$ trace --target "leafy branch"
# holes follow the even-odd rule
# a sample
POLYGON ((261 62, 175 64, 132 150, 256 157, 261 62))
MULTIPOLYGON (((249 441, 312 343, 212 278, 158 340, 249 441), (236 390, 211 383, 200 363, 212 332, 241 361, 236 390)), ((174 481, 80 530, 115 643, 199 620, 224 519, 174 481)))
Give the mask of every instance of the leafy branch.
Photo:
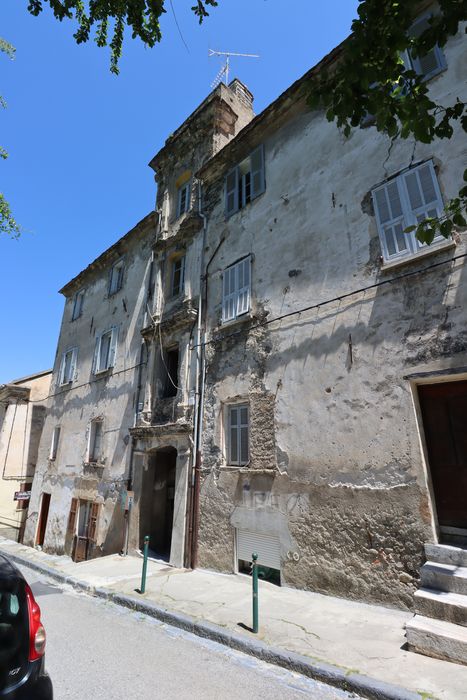
MULTIPOLYGON (((48 4, 59 21, 66 19, 76 20, 78 26, 73 36, 78 44, 87 42, 92 34, 99 48, 109 46, 111 54, 110 67, 111 73, 119 74, 118 66, 122 51, 125 27, 131 27, 132 38, 139 38, 145 46, 151 48, 161 41, 160 17, 165 13, 165 0, 29 0, 28 9, 31 14, 37 17, 43 9, 44 4, 48 4)), ((191 8, 201 23, 208 15, 207 6, 217 6, 217 0, 197 0, 196 4, 191 8)))
MULTIPOLYGON (((0 234, 6 234, 14 238, 18 237, 21 229, 13 217, 10 207, 3 194, 0 192, 0 234)), ((15 56, 15 48, 3 39, 0 37, 0 52, 5 53, 9 58, 13 60, 15 56)), ((0 145, 0 159, 6 159, 8 155, 7 151, 2 147, 0 145)), ((0 94, 0 108, 6 108, 6 102, 0 94)))
MULTIPOLYGON (((332 66, 310 81, 308 101, 312 108, 325 108, 328 121, 335 121, 347 137, 353 128, 360 127, 370 120, 379 132, 386 133, 391 139, 412 137, 421 143, 430 143, 435 139, 452 138, 456 121, 467 133, 467 104, 459 99, 452 105, 440 105, 432 99, 425 76, 414 69, 413 64, 433 50, 446 44, 449 37, 457 33, 461 21, 467 20, 467 0, 438 0, 439 12, 428 18, 421 32, 415 32, 413 27, 420 7, 420 0, 361 0, 358 11, 358 18, 352 23, 352 34, 343 46, 341 54, 332 66)), ((416 230, 416 237, 423 243, 431 243, 437 234, 450 237, 454 226, 465 226, 466 189, 463 185, 457 197, 447 203, 443 216, 438 219, 427 219, 409 230, 416 230)))

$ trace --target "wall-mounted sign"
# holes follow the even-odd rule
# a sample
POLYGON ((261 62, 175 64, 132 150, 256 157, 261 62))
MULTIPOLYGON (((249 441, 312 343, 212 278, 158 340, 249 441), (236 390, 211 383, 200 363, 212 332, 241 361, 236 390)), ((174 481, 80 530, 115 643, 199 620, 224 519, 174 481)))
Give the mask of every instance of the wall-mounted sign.
POLYGON ((14 500, 17 501, 29 500, 31 495, 31 491, 16 491, 18 492, 14 492, 14 500))

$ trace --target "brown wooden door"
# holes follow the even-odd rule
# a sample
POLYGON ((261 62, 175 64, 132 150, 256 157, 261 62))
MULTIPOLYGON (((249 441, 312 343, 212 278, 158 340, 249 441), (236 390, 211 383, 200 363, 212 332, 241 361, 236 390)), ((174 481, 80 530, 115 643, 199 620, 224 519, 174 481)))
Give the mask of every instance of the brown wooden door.
POLYGON ((44 542, 47 522, 51 495, 47 493, 43 493, 42 496, 40 516, 37 534, 37 539, 36 544, 42 546, 44 542))
POLYGON ((467 380, 429 385, 422 385, 418 388, 430 469, 433 485, 439 525, 460 528, 467 528, 467 380))

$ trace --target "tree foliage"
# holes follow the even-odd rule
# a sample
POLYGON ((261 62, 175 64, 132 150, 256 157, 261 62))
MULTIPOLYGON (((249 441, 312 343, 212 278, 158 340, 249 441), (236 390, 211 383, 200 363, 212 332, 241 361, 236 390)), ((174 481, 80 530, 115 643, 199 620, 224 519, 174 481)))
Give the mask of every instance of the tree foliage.
MULTIPOLYGON (((37 16, 42 10, 44 5, 49 5, 58 20, 71 19, 75 20, 78 26, 74 36, 77 43, 87 42, 92 35, 99 47, 109 46, 111 51, 111 71, 117 75, 119 71, 118 66, 122 51, 125 27, 131 28, 133 38, 139 38, 146 46, 152 47, 161 40, 160 18, 165 12, 166 0, 29 0, 28 11, 37 16)), ((191 8, 201 23, 208 15, 207 6, 217 6, 217 0, 195 0, 196 4, 191 8)))
MULTIPOLYGON (((0 234, 7 234, 13 237, 17 237, 20 233, 20 229, 13 216, 9 205, 3 194, 0 191, 0 234)), ((13 59, 15 54, 15 50, 13 46, 0 37, 0 52, 5 54, 11 59, 13 59)), ((8 155, 5 149, 0 146, 0 159, 6 159, 8 155)), ((4 99, 0 94, 0 107, 5 108, 6 104, 4 99)))
MULTIPOLYGON (((404 54, 413 58, 424 56, 437 45, 442 48, 447 42, 448 38, 458 32, 460 22, 467 19, 467 0, 438 0, 439 10, 429 17, 427 26, 417 37, 411 31, 414 21, 428 4, 415 0, 360 0, 357 18, 352 25, 352 34, 344 44, 341 53, 332 65, 311 81, 309 88, 309 104, 313 107, 324 107, 328 120, 335 121, 347 137, 352 129, 365 123, 370 115, 376 129, 388 135, 391 139, 412 137, 417 142, 430 143, 435 139, 450 139, 457 121, 467 133, 467 104, 457 98, 453 104, 438 104, 429 92, 429 83, 411 67, 411 62, 403 61, 404 54)), ((430 244, 438 233, 449 238, 454 226, 466 226, 467 187, 465 182, 458 195, 446 205, 445 214, 441 219, 428 219, 407 231, 417 229, 416 236, 422 242, 430 244)))

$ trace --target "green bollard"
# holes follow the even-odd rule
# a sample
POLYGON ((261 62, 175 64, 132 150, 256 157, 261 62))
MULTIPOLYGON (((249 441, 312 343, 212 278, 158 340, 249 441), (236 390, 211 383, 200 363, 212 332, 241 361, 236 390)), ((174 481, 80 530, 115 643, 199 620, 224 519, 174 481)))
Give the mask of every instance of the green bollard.
POLYGON ((255 552, 252 555, 252 569, 253 611, 253 632, 258 633, 259 626, 258 611, 258 566, 257 562, 258 556, 255 552))
POLYGON ((146 593, 145 592, 146 581, 147 569, 148 554, 149 542, 149 536, 145 536, 144 539, 143 563, 140 593, 142 594, 146 593))

